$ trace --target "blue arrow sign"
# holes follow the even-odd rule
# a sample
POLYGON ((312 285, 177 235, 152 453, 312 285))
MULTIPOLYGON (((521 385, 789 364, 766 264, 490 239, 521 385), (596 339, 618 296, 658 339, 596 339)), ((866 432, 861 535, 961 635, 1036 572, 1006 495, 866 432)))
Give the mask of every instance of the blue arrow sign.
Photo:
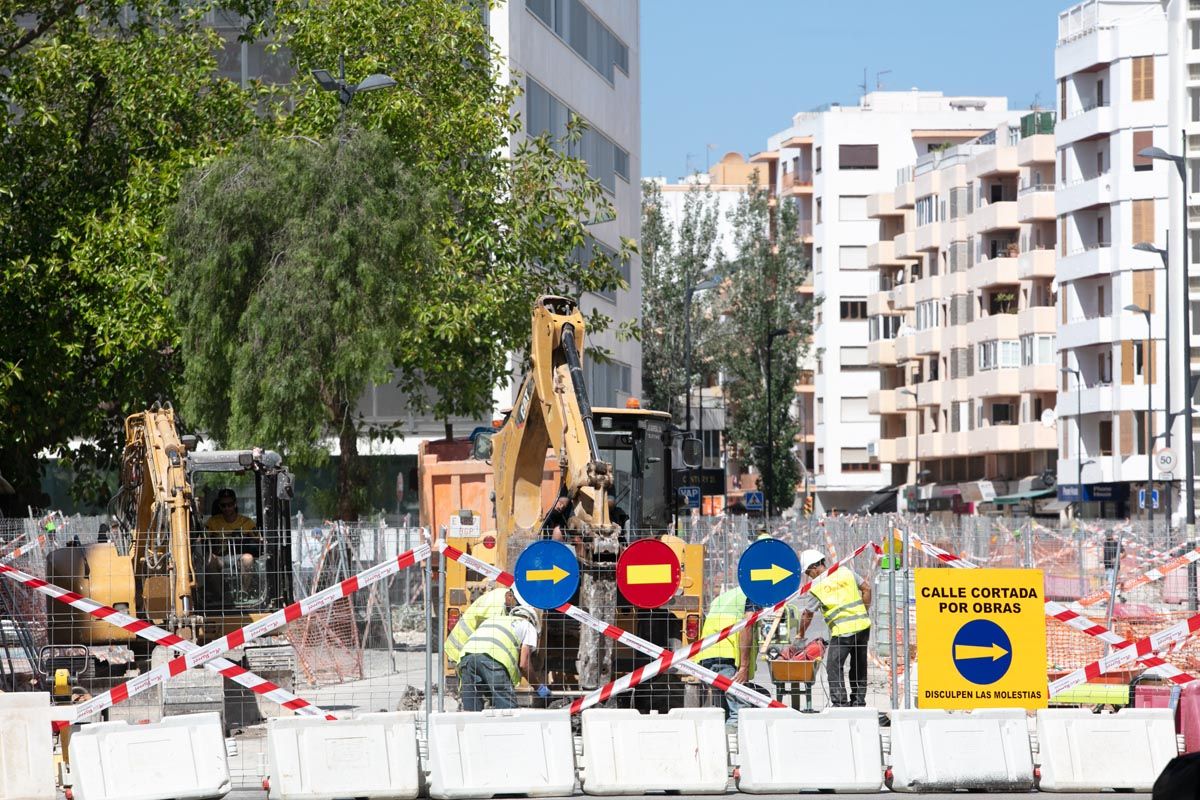
POLYGON ((701 505, 701 488, 697 486, 685 486, 677 488, 679 495, 683 497, 689 509, 699 509, 701 505))
POLYGON ((955 668, 967 680, 978 685, 989 685, 1001 679, 1012 665, 1012 644, 1006 632, 996 623, 986 619, 975 619, 964 624, 955 636, 952 646, 952 656, 955 668))
POLYGON ((738 578, 739 586, 751 602, 761 606, 770 606, 791 595, 799 589, 801 581, 800 563, 795 551, 785 542, 774 539, 762 539, 751 544, 742 555, 738 564, 738 578))
POLYGON ((578 589, 580 579, 578 562, 574 551, 563 543, 551 540, 533 542, 519 555, 514 568, 515 586, 522 599, 530 605, 544 610, 557 608, 570 601, 578 589))
POLYGON ((743 494, 743 503, 746 509, 750 511, 762 511, 764 508, 764 496, 762 491, 748 491, 743 494))

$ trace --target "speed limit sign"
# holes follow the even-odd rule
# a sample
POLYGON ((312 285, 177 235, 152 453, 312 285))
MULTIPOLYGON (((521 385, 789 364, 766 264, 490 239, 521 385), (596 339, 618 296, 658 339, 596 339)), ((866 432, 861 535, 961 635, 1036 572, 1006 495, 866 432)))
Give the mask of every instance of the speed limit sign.
POLYGON ((1164 447, 1155 452, 1155 465, 1159 472, 1166 473, 1173 473, 1178 464, 1178 457, 1174 450, 1164 447))

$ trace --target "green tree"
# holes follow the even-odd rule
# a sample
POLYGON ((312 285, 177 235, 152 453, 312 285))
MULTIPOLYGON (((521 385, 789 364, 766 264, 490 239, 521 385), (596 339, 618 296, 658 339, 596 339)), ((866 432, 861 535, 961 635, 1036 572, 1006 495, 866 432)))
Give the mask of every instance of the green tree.
POLYGON ((728 269, 738 273, 720 295, 720 366, 726 378, 727 435, 762 475, 762 488, 771 507, 779 511, 792 505, 800 471, 791 449, 800 427, 791 410, 800 361, 806 351, 812 325, 812 306, 798 291, 810 271, 800 234, 796 203, 783 199, 773 210, 767 192, 754 186, 742 197, 731 214, 736 254, 728 269), (768 338, 772 331, 788 331, 775 337, 770 348, 770 409, 767 402, 768 338), (768 452, 773 452, 772 469, 768 469, 768 452))
MULTIPOLYGON (((17 507, 38 502, 39 453, 49 450, 88 464, 114 450, 122 415, 166 394, 173 374, 176 337, 167 312, 162 230, 183 172, 247 128, 251 119, 242 91, 216 76, 217 37, 199 24, 208 5, 180 0, 128 0, 80 4, 50 0, 0 0, 0 289, 0 471, 20 490, 17 507), (74 451, 63 448, 75 436, 89 443, 74 451)), ((103 497, 108 490, 97 480, 83 485, 103 497)))
MULTIPOLYGON (((670 412, 678 423, 684 423, 683 406, 687 383, 686 366, 687 362, 685 322, 688 314, 687 291, 714 275, 723 259, 718 243, 719 211, 710 188, 697 186, 686 193, 679 225, 675 226, 664 213, 661 187, 647 180, 643 183, 641 252, 642 264, 642 326, 643 392, 649 407, 670 412)), ((706 304, 705 293, 694 291, 690 309, 693 388, 696 376, 709 370, 714 354, 707 345, 714 320, 706 304)))
POLYGON ((390 350, 415 324, 419 307, 409 301, 433 264, 433 244, 427 228, 436 208, 428 189, 398 157, 390 141, 378 132, 360 132, 323 144, 301 139, 271 140, 256 137, 202 169, 184 187, 170 232, 175 281, 188 290, 171 293, 183 334, 184 365, 182 405, 222 441, 264 443, 285 448, 294 462, 313 462, 324 455, 318 444, 330 432, 338 438, 338 515, 345 520, 357 518, 364 480, 357 448, 362 426, 355 405, 371 381, 386 382, 391 374, 390 350))

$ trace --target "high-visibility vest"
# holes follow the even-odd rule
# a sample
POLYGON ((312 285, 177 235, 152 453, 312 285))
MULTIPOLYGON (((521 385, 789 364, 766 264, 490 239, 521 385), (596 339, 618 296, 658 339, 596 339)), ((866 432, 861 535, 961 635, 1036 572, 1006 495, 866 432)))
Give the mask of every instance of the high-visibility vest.
POLYGON ((822 604, 825 619, 832 636, 845 636, 870 628, 869 615, 860 590, 850 570, 838 570, 823 580, 813 583, 810 591, 822 604))
POLYGON ((514 686, 520 682, 519 665, 521 646, 521 639, 517 631, 518 618, 510 616, 503 616, 484 621, 462 648, 462 655, 475 654, 487 655, 505 668, 514 686))
MULTIPOLYGON (((747 599, 741 588, 734 588, 723 593, 714 599, 704 620, 701 632, 702 639, 742 620, 745 616, 747 599)), ((741 655, 738 640, 741 634, 734 634, 697 654, 697 661, 719 658, 731 659, 737 667, 741 667, 741 655)), ((753 677, 756 666, 756 653, 758 646, 758 624, 753 626, 752 657, 748 668, 748 677, 753 677)))
POLYGON ((506 587, 498 587, 483 594, 470 605, 455 625, 445 642, 444 648, 448 661, 456 665, 461 657, 463 647, 478 628, 484 621, 504 615, 506 611, 506 596, 510 590, 506 587))

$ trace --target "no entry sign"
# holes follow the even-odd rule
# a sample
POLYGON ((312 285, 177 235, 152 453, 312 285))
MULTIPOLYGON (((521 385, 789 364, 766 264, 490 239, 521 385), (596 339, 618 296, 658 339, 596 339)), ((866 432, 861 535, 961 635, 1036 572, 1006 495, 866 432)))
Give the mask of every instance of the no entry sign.
POLYGON ((628 546, 618 559, 616 574, 618 587, 623 597, 636 607, 648 609, 660 607, 672 598, 680 584, 681 572, 679 560, 670 546, 657 539, 642 539, 628 546))

